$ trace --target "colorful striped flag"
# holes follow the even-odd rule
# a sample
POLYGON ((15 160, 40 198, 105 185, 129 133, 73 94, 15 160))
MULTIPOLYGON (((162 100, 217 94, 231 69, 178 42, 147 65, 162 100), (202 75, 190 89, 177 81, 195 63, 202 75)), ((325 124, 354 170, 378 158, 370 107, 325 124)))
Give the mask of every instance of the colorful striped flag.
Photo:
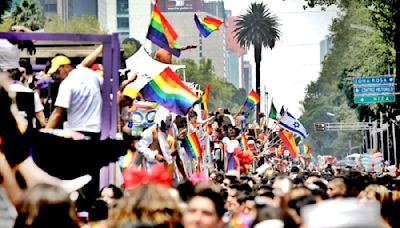
POLYGON ((279 136, 280 138, 283 142, 287 149, 290 153, 293 159, 297 157, 299 153, 296 146, 294 137, 292 132, 288 131, 284 129, 283 129, 279 132, 279 136))
POLYGON ((152 11, 152 15, 150 24, 147 35, 147 39, 151 40, 155 44, 162 48, 163 48, 172 54, 178 57, 180 56, 180 45, 177 40, 178 36, 177 34, 164 16, 160 11, 156 3, 152 11))
POLYGON ((195 103, 196 104, 203 104, 204 110, 208 110, 207 103, 206 103, 208 99, 209 95, 210 87, 211 89, 211 85, 212 84, 208 83, 205 88, 203 93, 200 97, 195 103))
POLYGON ((247 140, 246 136, 242 135, 239 143, 241 148, 243 152, 249 151, 248 143, 247 140))
POLYGON ((308 144, 302 144, 302 143, 298 145, 298 149, 300 154, 303 155, 308 155, 310 152, 310 148, 308 144))
POLYGON ((199 19, 197 15, 198 14, 194 14, 194 19, 197 27, 199 31, 203 37, 208 37, 211 33, 219 28, 223 23, 221 20, 208 16, 199 19))
POLYGON ((168 67, 162 72, 151 80, 150 80, 148 84, 143 87, 140 92, 145 100, 150 101, 156 102, 163 106, 170 111, 175 113, 179 115, 186 115, 189 109, 193 106, 194 102, 198 99, 196 95, 190 90, 172 70, 168 67))
POLYGON ((251 108, 251 109, 260 102, 260 98, 258 94, 253 90, 251 90, 244 104, 244 106, 251 108))
POLYGON ((193 132, 189 135, 186 135, 182 141, 182 145, 185 150, 191 159, 195 159, 199 158, 202 154, 202 150, 201 149, 199 140, 195 132, 193 132))

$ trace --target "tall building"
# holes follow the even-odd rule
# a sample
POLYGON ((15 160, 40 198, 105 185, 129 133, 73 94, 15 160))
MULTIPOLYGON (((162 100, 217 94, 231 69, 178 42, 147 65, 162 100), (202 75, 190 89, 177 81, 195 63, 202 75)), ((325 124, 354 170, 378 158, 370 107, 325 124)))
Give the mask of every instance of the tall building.
POLYGON ((321 70, 322 68, 322 64, 325 58, 325 57, 330 51, 333 46, 333 38, 330 36, 327 37, 327 38, 321 41, 320 42, 320 58, 321 70))
MULTIPOLYGON (((244 56, 248 50, 241 48, 239 44, 234 36, 234 31, 238 17, 234 16, 230 16, 232 12, 228 11, 226 13, 227 17, 225 21, 226 33, 226 47, 227 53, 232 53, 239 59, 235 62, 236 66, 226 66, 228 67, 227 71, 227 75, 228 81, 238 82, 237 85, 233 83, 237 88, 244 88, 243 78, 244 72, 244 56), (239 70, 234 71, 235 68, 239 70)), ((232 54, 228 54, 230 60, 228 60, 229 64, 233 64, 233 58, 232 54)))
MULTIPOLYGON (((207 58, 212 60, 213 65, 215 69, 215 72, 218 77, 226 78, 225 67, 225 29, 223 25, 206 38, 202 37, 199 32, 195 24, 194 19, 194 12, 163 12, 164 15, 175 30, 179 36, 178 40, 181 46, 190 45, 197 45, 197 48, 184 51, 181 52, 180 59, 191 59, 198 61, 202 58, 207 58)), ((195 12, 201 18, 209 14, 203 12, 195 12)))
POLYGON ((236 88, 240 88, 240 70, 241 72, 240 65, 241 65, 240 62, 241 61, 240 56, 235 53, 228 50, 226 52, 225 68, 226 74, 226 79, 229 83, 233 84, 236 88))
POLYGON ((164 1, 159 1, 158 4, 160 11, 165 12, 195 12, 204 11, 204 0, 162 0, 164 1))
POLYGON ((118 32, 121 41, 127 38, 136 38, 139 42, 144 43, 147 32, 148 27, 151 16, 151 0, 98 0, 99 9, 98 14, 99 22, 102 29, 109 32, 118 32))
POLYGON ((50 14, 48 13, 56 14, 62 18, 65 23, 68 22, 71 17, 76 16, 89 15, 93 15, 97 17, 98 7, 98 0, 87 0, 83 1, 79 0, 39 0, 42 9, 45 14, 50 14))
POLYGON ((218 0, 214 0, 212 1, 208 1, 204 3, 204 11, 215 16, 220 18, 225 19, 225 12, 224 1, 218 0))
POLYGON ((243 75, 242 82, 242 87, 240 87, 245 89, 248 94, 252 88, 252 66, 250 62, 248 61, 244 61, 243 65, 244 65, 243 75))

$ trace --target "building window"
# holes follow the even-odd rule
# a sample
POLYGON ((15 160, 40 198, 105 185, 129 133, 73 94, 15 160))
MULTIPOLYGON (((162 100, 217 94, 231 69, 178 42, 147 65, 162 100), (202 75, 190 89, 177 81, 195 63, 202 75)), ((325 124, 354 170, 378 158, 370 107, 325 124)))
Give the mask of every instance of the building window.
POLYGON ((117 14, 120 15, 125 15, 129 14, 129 5, 128 0, 117 0, 117 14))
POLYGON ((117 27, 120 28, 129 28, 129 18, 125 17, 120 17, 118 18, 117 19, 117 27))

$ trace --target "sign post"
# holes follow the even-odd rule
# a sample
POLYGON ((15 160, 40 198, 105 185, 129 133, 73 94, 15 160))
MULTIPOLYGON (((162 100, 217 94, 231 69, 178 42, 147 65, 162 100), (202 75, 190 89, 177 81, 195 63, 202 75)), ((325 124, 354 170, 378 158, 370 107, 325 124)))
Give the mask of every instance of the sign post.
POLYGON ((354 77, 352 81, 353 81, 354 103, 359 104, 382 103, 395 102, 396 100, 395 93, 394 76, 386 75, 384 76, 378 76, 358 77, 354 77))

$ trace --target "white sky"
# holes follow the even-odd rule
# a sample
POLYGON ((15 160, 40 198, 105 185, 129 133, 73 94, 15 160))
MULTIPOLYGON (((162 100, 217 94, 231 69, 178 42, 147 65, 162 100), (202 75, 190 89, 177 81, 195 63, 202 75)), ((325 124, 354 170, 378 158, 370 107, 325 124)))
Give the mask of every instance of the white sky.
MULTIPOLYGON (((304 11, 302 7, 304 2, 303 0, 263 0, 267 5, 271 12, 277 16, 281 25, 281 38, 272 51, 269 49, 263 49, 261 65, 261 90, 263 91, 265 85, 270 99, 272 96, 275 107, 279 110, 283 104, 297 119, 301 114, 301 106, 299 102, 304 99, 305 90, 307 85, 318 78, 320 70, 320 53, 319 42, 324 39, 329 33, 329 27, 333 18, 337 15, 336 8, 332 7, 328 8, 325 12, 315 8, 304 11)), ((245 13, 247 9, 254 0, 224 0, 225 4, 225 9, 234 11, 232 15, 237 16, 245 13)), ((253 76, 255 76, 255 68, 253 52, 251 48, 249 54, 244 58, 251 61, 253 65, 253 76)), ((262 103, 262 108, 266 106, 262 103)), ((255 88, 255 82, 252 87, 255 88)), ((268 104, 272 101, 269 99, 268 104)))

